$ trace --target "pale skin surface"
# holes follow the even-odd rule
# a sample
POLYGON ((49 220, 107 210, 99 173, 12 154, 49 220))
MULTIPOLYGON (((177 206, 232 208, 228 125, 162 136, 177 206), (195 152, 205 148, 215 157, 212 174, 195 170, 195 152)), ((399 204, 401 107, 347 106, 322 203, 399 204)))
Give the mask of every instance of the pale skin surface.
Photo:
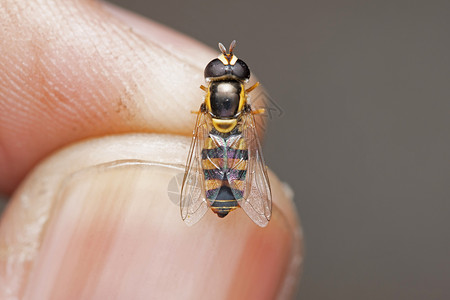
POLYGON ((273 218, 267 228, 262 229, 252 223, 241 210, 233 212, 223 220, 209 212, 196 226, 187 227, 181 220, 178 208, 168 194, 168 185, 182 170, 186 157, 194 121, 190 111, 198 109, 204 93, 198 87, 203 81, 203 67, 219 53, 160 25, 111 6, 89 1, 3 1, 0 6, 0 173, 0 192, 13 195, 0 223, 0 299, 59 299, 258 299, 289 298, 298 280, 302 257, 302 235, 289 190, 271 173, 274 204, 273 218))

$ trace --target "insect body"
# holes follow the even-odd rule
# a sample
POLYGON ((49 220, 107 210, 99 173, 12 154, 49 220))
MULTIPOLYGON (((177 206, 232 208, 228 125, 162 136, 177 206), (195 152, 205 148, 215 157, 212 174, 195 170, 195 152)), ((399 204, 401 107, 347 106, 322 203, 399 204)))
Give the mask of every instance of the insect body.
POLYGON ((260 111, 253 111, 247 100, 248 93, 256 87, 258 83, 247 89, 245 85, 250 76, 250 71, 245 62, 238 58, 232 53, 236 41, 232 41, 228 53, 223 45, 218 43, 222 54, 207 65, 204 74, 209 87, 200 86, 206 93, 205 99, 197 113, 197 118, 183 182, 180 202, 182 219, 189 225, 196 223, 205 213, 209 208, 220 217, 224 217, 237 207, 241 207, 256 224, 262 227, 266 226, 271 216, 271 191, 266 168, 263 158, 255 124, 254 115, 260 111))

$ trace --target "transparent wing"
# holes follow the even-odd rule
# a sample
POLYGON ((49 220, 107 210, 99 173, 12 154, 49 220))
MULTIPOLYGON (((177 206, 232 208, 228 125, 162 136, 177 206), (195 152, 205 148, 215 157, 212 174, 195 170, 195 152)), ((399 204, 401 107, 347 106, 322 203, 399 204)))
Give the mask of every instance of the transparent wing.
POLYGON ((201 163, 203 146, 208 136, 208 127, 205 113, 199 112, 193 134, 190 150, 188 156, 185 173, 182 185, 180 204, 181 215, 186 224, 190 226, 194 224, 200 220, 206 212, 208 208, 205 196, 205 190, 204 175, 201 163))
POLYGON ((261 147, 257 133, 255 120, 253 114, 250 112, 243 115, 241 128, 242 139, 236 139, 235 143, 240 143, 244 142, 247 149, 247 160, 244 159, 234 160, 236 162, 231 166, 230 170, 234 170, 235 174, 239 174, 239 171, 246 167, 246 171, 245 175, 233 180, 229 180, 230 185, 234 194, 239 204, 250 218, 258 225, 262 227, 266 226, 271 217, 272 201, 271 190, 266 166, 263 157, 261 147))
POLYGON ((205 141, 204 146, 202 153, 202 165, 205 178, 205 188, 207 195, 207 200, 209 205, 213 205, 218 195, 224 179, 226 174, 224 170, 224 154, 223 147, 225 147, 224 140, 218 135, 212 134, 208 132, 208 137, 205 141))

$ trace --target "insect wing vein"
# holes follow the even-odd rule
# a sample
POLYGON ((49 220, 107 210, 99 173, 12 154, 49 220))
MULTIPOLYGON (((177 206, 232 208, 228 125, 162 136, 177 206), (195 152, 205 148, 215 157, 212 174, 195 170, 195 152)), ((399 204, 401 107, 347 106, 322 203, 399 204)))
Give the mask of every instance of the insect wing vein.
POLYGON ((208 133, 208 137, 203 152, 202 160, 203 159, 202 165, 204 174, 205 182, 205 188, 208 202, 211 207, 216 199, 219 193, 223 181, 225 177, 225 173, 223 169, 224 159, 223 141, 220 137, 213 134, 208 133))
POLYGON ((201 163, 201 154, 205 140, 208 136, 208 127, 206 121, 206 114, 199 111, 189 153, 181 191, 180 207, 182 219, 189 225, 193 225, 201 219, 208 209, 205 197, 205 189, 204 176, 201 163))
MULTIPOLYGON (((250 113, 243 114, 242 130, 242 134, 246 143, 248 160, 247 161, 247 170, 243 186, 243 195, 238 200, 239 204, 250 218, 258 225, 262 227, 266 226, 271 217, 272 202, 271 191, 267 170, 262 153, 261 146, 258 138, 254 116, 250 113)), ((230 182, 230 184, 233 188, 233 190, 241 188, 240 181, 230 182)))

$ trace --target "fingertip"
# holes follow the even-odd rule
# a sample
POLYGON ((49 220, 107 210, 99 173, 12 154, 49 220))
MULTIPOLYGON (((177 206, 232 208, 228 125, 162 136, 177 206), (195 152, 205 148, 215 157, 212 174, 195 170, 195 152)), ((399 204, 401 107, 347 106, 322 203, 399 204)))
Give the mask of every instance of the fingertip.
POLYGON ((92 140, 68 147, 47 160, 34 171, 14 197, 8 210, 2 220, 0 234, 0 252, 5 254, 0 261, 0 281, 12 288, 11 292, 24 297, 38 294, 63 299, 70 297, 108 299, 112 295, 135 299, 147 299, 149 294, 162 298, 181 296, 196 298, 235 298, 243 295, 257 299, 271 299, 278 295, 292 293, 293 285, 286 285, 287 279, 292 272, 292 260, 298 250, 295 246, 300 243, 289 220, 280 204, 285 201, 277 180, 273 182, 275 206, 272 220, 266 228, 257 227, 240 209, 221 220, 210 211, 198 224, 188 228, 180 219, 177 197, 170 197, 171 182, 184 171, 183 165, 190 139, 171 135, 125 135, 92 140), (205 286, 214 287, 205 291, 205 286), (20 259, 26 253, 26 259, 20 259))
POLYGON ((106 2, 101 2, 102 8, 113 17, 127 26, 135 33, 148 40, 156 43, 169 52, 187 61, 194 66, 196 66, 199 70, 203 70, 204 66, 214 57, 217 56, 217 51, 192 38, 170 28, 157 22, 125 9, 113 4, 106 2))
MULTIPOLYGON (((208 48, 158 24, 144 21, 143 18, 131 17, 126 20, 138 20, 136 27, 135 32, 126 24, 104 11, 104 6, 86 2, 67 1, 55 7, 47 3, 40 4, 34 1, 12 3, 9 10, 0 10, 0 17, 6 33, 15 37, 0 39, 3 45, 0 60, 0 90, 1 98, 0 157, 0 190, 11 192, 31 167, 48 154, 63 146, 89 137, 128 132, 162 132, 189 135, 192 118, 188 112, 198 107, 202 100, 202 92, 196 87, 203 82, 201 60, 206 60, 208 48), (193 56, 192 60, 182 55, 180 49, 193 56), (17 19, 23 20, 18 24, 11 21, 17 19)), ((121 10, 121 15, 128 14, 121 10)))

